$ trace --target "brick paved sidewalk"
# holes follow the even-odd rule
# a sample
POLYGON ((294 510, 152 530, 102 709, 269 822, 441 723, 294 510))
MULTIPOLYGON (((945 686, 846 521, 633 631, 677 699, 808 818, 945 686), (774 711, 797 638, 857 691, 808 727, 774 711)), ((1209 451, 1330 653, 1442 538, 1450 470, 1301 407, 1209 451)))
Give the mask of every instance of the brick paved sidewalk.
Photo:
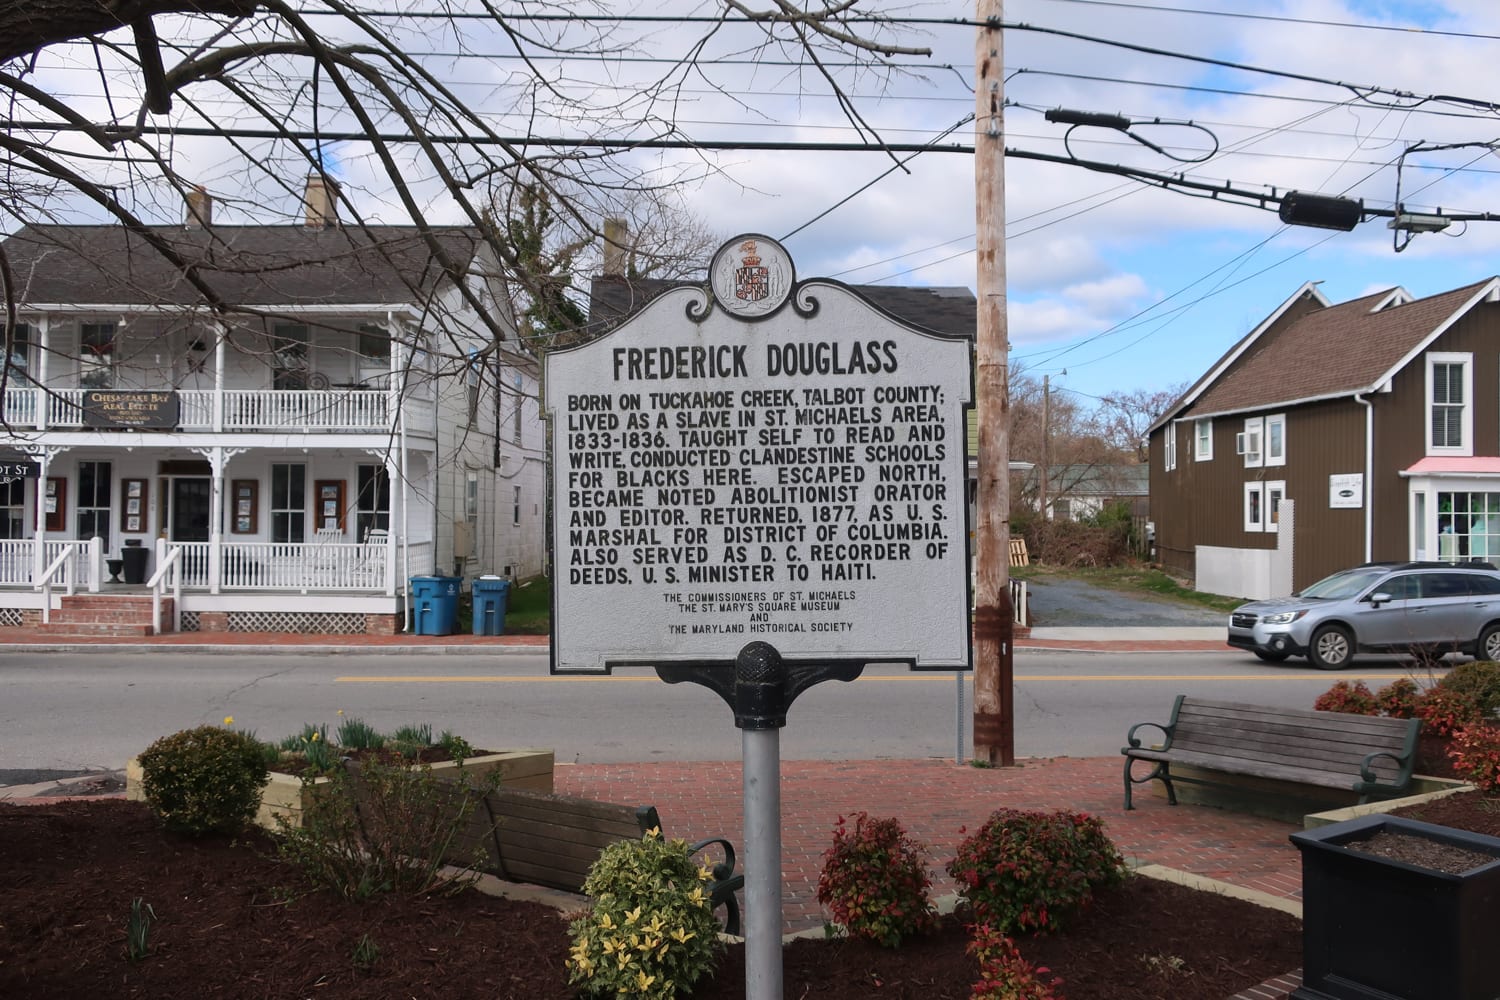
MULTIPOLYGON (((912 836, 925 844, 939 877, 933 886, 936 895, 953 891, 953 884, 941 870, 953 856, 964 829, 977 829, 995 808, 1075 809, 1101 817, 1115 845, 1132 861, 1156 864, 1289 899, 1300 897, 1300 855, 1287 839, 1294 825, 1192 804, 1172 807, 1152 794, 1137 794, 1135 811, 1123 810, 1122 761, 1116 758, 1038 758, 1007 769, 977 768, 944 760, 783 761, 781 771, 784 929, 787 933, 822 926, 825 918, 816 899, 816 879, 837 818, 861 809, 876 817, 896 816, 912 836)), ((723 835, 739 845, 743 828, 740 763, 739 762, 559 765, 556 791, 614 802, 657 806, 666 835, 690 840, 723 835)))

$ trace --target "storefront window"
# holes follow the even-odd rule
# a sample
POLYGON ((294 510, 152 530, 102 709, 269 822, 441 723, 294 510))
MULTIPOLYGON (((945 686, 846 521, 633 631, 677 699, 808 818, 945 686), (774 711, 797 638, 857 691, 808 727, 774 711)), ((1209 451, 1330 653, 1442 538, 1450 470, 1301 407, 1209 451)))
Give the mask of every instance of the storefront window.
POLYGON ((1439 492, 1437 517, 1438 559, 1451 562, 1500 559, 1500 492, 1439 492))

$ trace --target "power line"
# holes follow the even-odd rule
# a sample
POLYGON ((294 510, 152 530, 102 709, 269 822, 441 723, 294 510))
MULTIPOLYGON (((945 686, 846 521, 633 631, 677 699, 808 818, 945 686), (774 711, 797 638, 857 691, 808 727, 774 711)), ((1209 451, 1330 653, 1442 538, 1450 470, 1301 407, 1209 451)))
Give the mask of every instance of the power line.
POLYGON ((1415 26, 1393 25, 1308 18, 1299 18, 1281 15, 1260 14, 1151 4, 1137 4, 1111 0, 1051 0, 1051 2, 1091 6, 1117 8, 1256 21, 1400 33, 1409 36, 1414 34, 1477 40, 1500 40, 1500 35, 1456 31, 1415 26))

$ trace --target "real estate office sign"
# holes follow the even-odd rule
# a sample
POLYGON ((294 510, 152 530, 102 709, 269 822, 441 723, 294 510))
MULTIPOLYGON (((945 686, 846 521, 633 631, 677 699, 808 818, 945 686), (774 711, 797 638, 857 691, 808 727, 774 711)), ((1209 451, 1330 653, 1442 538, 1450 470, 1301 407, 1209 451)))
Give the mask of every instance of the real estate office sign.
POLYGON ((553 453, 553 672, 607 672, 616 665, 729 664, 748 642, 767 641, 789 662, 905 662, 921 670, 970 668, 965 409, 972 401, 971 341, 919 329, 884 313, 843 284, 818 278, 798 283, 785 249, 767 237, 742 235, 719 250, 710 269, 709 287, 680 287, 664 293, 613 332, 591 343, 547 356, 545 390, 553 453))

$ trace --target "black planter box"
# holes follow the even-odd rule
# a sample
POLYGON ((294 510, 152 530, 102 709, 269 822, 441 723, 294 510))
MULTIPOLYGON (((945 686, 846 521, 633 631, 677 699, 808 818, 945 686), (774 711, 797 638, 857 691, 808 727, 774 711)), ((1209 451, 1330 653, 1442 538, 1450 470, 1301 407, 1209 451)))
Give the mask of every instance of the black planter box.
POLYGON ((1304 985, 1292 993, 1293 1000, 1493 1000, 1500 995, 1500 838, 1379 814, 1290 834, 1302 857, 1304 985), (1343 845, 1368 838, 1383 830, 1446 843, 1490 856, 1493 861, 1462 874, 1450 874, 1349 849, 1343 845))

